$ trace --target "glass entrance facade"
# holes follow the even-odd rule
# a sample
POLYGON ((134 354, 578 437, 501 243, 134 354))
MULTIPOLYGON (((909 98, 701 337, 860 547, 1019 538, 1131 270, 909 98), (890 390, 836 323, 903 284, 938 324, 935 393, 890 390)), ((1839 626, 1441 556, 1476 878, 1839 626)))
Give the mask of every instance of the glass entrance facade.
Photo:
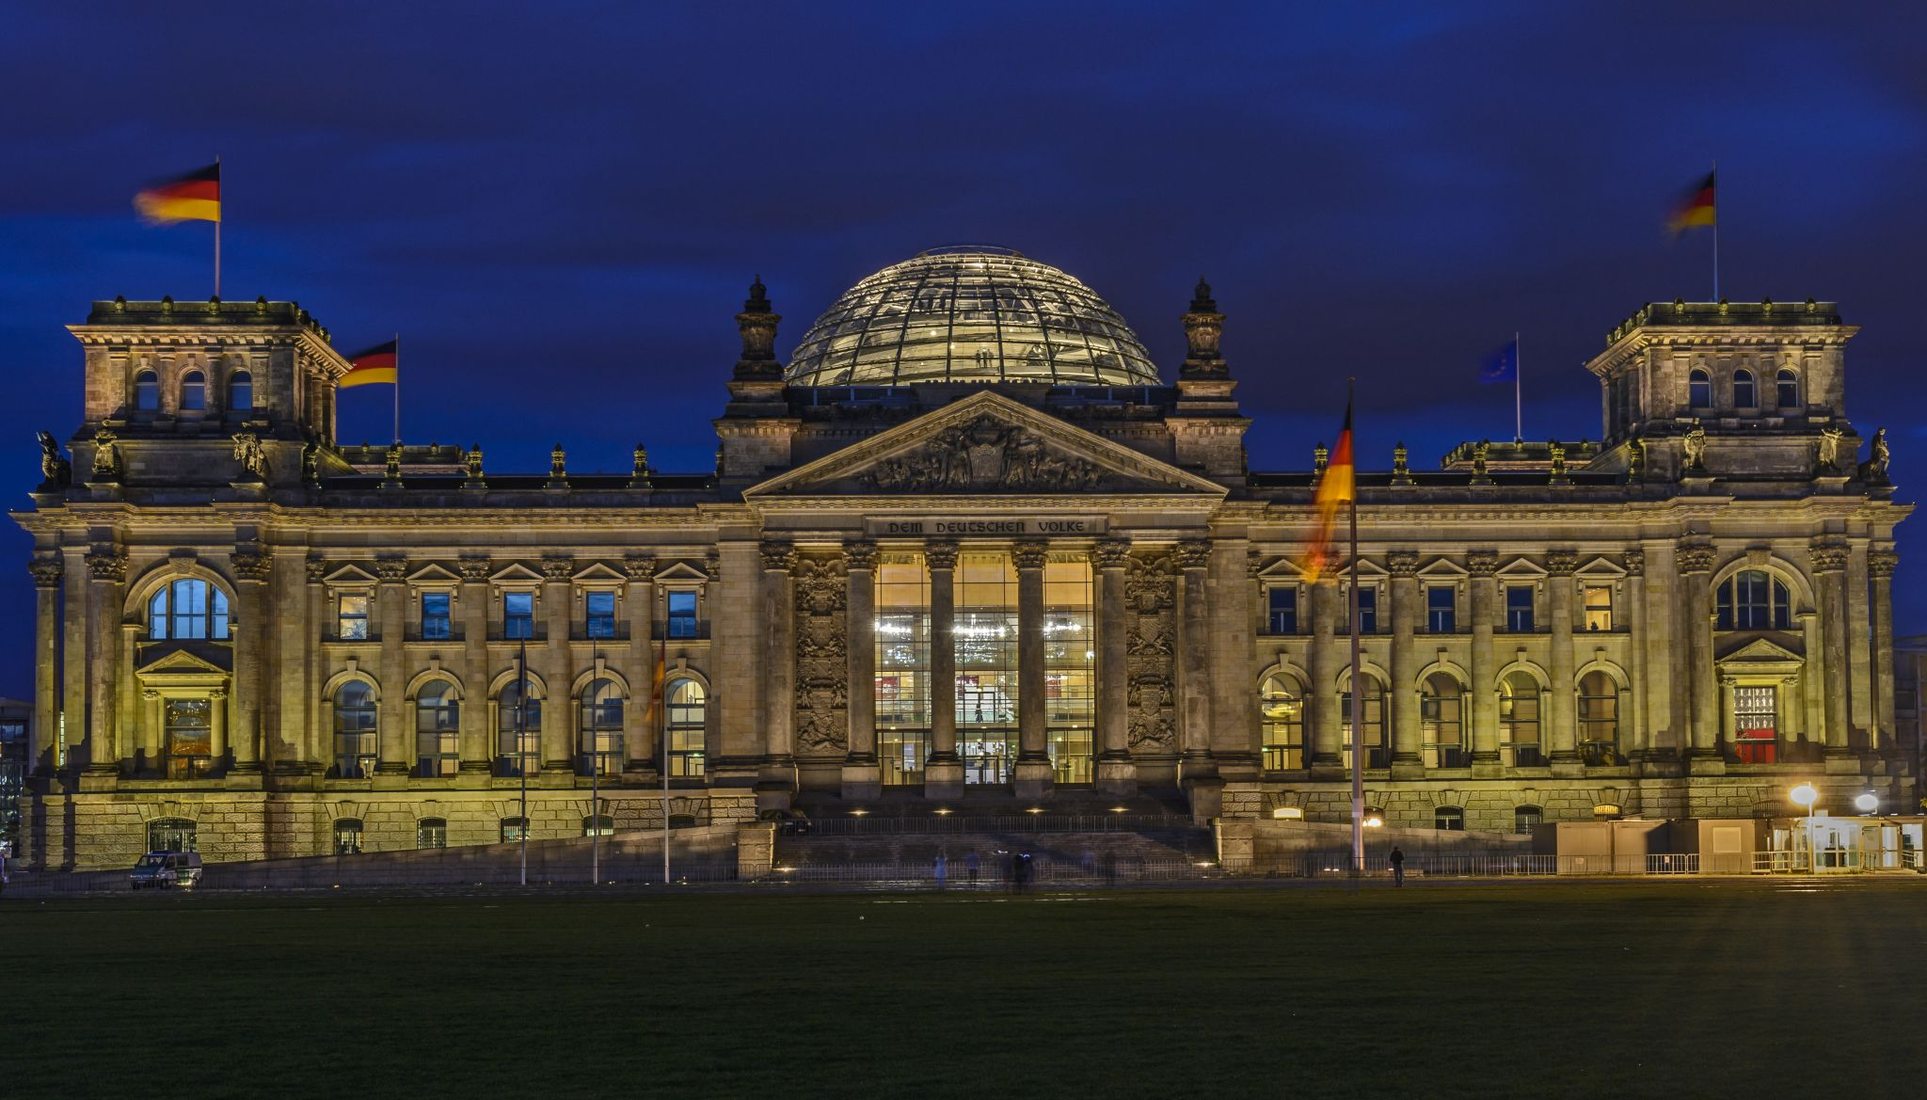
POLYGON ((956 676, 954 701, 958 744, 966 784, 1002 784, 1010 781, 1017 749, 1018 653, 1017 579, 1008 551, 971 551, 959 553, 955 575, 955 616, 953 628, 956 676))
POLYGON ((1091 784, 1095 713, 1095 632, 1091 565, 1083 555, 1052 555, 1045 568, 1044 621, 1048 745, 1056 784, 1091 784))
POLYGON ((879 558, 876 582, 876 716, 877 748, 883 786, 915 785, 922 782, 931 722, 929 583, 923 554, 914 553, 883 553, 879 558))

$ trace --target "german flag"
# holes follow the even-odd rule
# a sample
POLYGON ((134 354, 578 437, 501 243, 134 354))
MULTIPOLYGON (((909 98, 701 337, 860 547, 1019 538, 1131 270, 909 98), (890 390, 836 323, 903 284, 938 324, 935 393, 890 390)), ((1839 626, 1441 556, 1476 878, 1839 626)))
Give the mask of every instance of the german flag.
POLYGON ((1716 226, 1716 173, 1710 172, 1700 184, 1683 195, 1669 218, 1669 229, 1676 236, 1691 228, 1716 226))
POLYGON ((1326 467, 1317 484, 1314 501, 1317 518, 1317 525, 1303 564, 1307 580, 1315 582, 1331 565, 1333 558, 1333 543, 1340 506, 1355 501, 1355 474, 1353 450, 1352 405, 1349 401, 1341 432, 1326 467))
POLYGON ((221 222, 220 181, 220 166, 218 162, 196 171, 167 181, 156 183, 138 192, 134 200, 137 210, 151 222, 165 224, 188 220, 221 222))
POLYGON ((393 340, 348 357, 353 369, 338 381, 338 388, 381 383, 395 384, 398 380, 398 359, 397 350, 398 340, 393 340))

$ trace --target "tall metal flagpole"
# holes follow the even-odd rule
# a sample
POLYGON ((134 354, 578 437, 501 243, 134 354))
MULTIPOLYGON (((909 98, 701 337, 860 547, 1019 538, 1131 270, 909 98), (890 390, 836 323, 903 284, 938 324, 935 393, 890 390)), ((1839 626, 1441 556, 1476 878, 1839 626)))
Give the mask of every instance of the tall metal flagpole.
MULTIPOLYGON (((1364 811, 1363 774, 1365 756, 1360 726, 1360 718, 1364 688, 1361 665, 1359 573, 1358 494, 1356 471, 1357 440, 1355 415, 1348 417, 1353 426, 1352 448, 1353 484, 1349 509, 1350 543, 1350 598, 1349 602, 1351 683, 1349 715, 1352 750, 1352 867, 1354 875, 1361 875, 1365 869, 1363 826, 1364 811)), ((1348 379, 1348 412, 1355 412, 1353 404, 1354 379, 1348 379)))
POLYGON ((1515 443, 1523 443, 1522 422, 1522 352, 1519 332, 1515 330, 1514 353, 1515 396, 1515 443))
POLYGON ((516 738, 515 749, 518 773, 520 777, 520 809, 521 827, 519 833, 520 859, 520 885, 525 887, 527 883, 527 842, 530 825, 527 809, 527 755, 525 751, 527 689, 526 668, 526 635, 521 640, 518 656, 518 695, 516 721, 516 738))
POLYGON ((217 216, 215 220, 214 243, 214 297, 219 298, 221 293, 221 244, 222 224, 225 214, 225 196, 221 193, 220 176, 220 157, 218 152, 215 157, 217 189, 217 216))
POLYGON ((654 691, 657 702, 656 724, 662 757, 661 774, 662 787, 661 802, 663 827, 662 835, 663 883, 666 887, 671 881, 671 858, 669 822, 670 796, 670 753, 667 740, 666 649, 667 622, 665 618, 663 636, 659 638, 659 660, 655 675, 654 691))
POLYGON ((1719 202, 1717 174, 1717 160, 1712 163, 1710 176, 1714 185, 1713 220, 1713 299, 1716 303, 1720 300, 1719 273, 1719 202))
MULTIPOLYGON (((590 824, 592 860, 591 886, 599 885, 599 857, 600 819, 599 790, 601 723, 602 711, 599 698, 593 696, 594 684, 599 677, 592 677, 590 686, 592 697, 588 705, 592 708, 589 726, 592 743, 587 754, 591 773, 591 807, 590 824)), ((587 607, 585 601, 585 627, 592 643, 591 667, 594 668, 599 660, 599 645, 587 615, 587 607)))
POLYGON ((399 430, 399 340, 398 332, 394 335, 395 365, 395 379, 392 387, 393 395, 393 442, 398 445, 402 442, 399 430))

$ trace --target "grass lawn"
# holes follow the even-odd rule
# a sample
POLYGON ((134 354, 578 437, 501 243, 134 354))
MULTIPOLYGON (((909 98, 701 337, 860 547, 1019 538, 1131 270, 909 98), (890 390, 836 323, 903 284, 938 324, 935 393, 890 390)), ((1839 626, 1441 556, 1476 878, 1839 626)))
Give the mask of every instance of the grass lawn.
POLYGON ((1788 882, 1301 887, 1023 896, 647 894, 438 897, 219 894, 0 900, 0 949, 6 954, 0 1096, 864 1096, 1921 1096, 1927 1056, 1927 883, 1909 879, 1817 886, 1788 882))

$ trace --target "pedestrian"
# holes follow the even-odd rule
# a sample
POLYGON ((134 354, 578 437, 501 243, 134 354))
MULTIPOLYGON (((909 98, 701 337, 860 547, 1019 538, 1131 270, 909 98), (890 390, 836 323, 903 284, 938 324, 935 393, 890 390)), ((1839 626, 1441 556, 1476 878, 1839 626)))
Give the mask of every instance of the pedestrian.
POLYGON ((1405 857, 1401 849, 1395 846, 1391 851, 1389 857, 1389 862, 1392 872, 1395 886, 1402 886, 1404 877, 1403 866, 1405 857))
POLYGON ((974 849, 966 855, 966 866, 969 883, 974 886, 978 883, 979 867, 979 855, 974 849))
POLYGON ((1019 856, 1018 869, 1018 887, 1020 892, 1027 891, 1032 875, 1033 867, 1031 853, 1024 852, 1019 856))
POLYGON ((1018 892, 1021 888, 1022 861, 1021 856, 1016 850, 1011 850, 1010 855, 1010 860, 1008 872, 1008 883, 1012 893, 1018 892))
POLYGON ((934 871, 937 890, 941 892, 946 888, 947 866, 947 856, 941 849, 934 859, 934 871))

